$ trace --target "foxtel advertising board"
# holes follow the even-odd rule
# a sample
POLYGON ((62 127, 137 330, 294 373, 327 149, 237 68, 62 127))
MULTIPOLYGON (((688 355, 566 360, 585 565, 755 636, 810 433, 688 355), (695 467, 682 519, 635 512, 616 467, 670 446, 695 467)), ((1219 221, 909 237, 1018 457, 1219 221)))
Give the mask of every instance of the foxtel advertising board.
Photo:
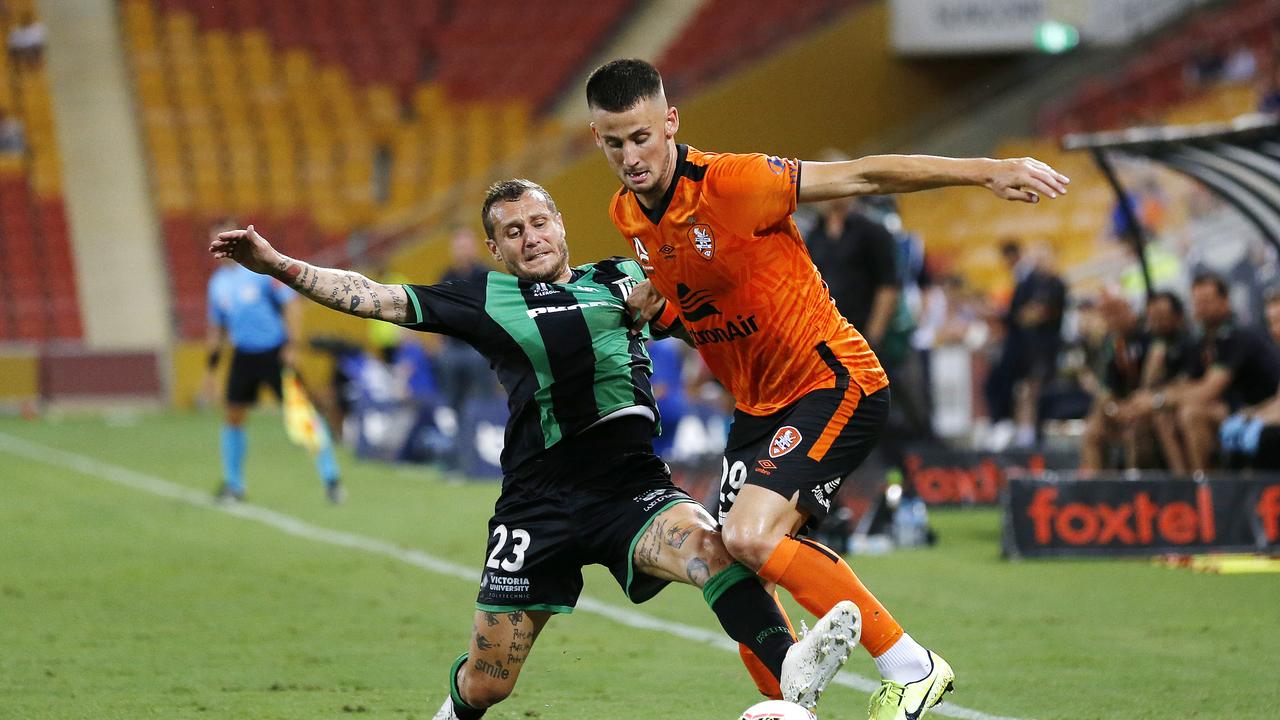
POLYGON ((922 447, 910 447, 904 455, 904 468, 906 478, 920 498, 929 506, 968 506, 997 505, 1010 478, 1037 475, 1049 470, 1063 470, 1076 467, 1079 459, 1074 454, 1016 451, 989 453, 922 447))
POLYGON ((1201 482, 1180 479, 1065 481, 1010 479, 1004 499, 1003 545, 1006 555, 1014 557, 1139 555, 1216 551, 1280 551, 1280 476, 1266 479, 1224 479, 1201 482))

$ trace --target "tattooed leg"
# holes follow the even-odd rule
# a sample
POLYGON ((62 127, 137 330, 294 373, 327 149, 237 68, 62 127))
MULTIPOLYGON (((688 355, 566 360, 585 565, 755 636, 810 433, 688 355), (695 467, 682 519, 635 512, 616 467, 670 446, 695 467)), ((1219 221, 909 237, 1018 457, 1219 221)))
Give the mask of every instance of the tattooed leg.
POLYGON ((703 587, 711 577, 728 567, 733 561, 727 552, 710 516, 701 507, 691 503, 682 503, 671 507, 657 517, 637 542, 633 559, 637 570, 659 578, 703 587))
POLYGON ((478 710, 483 710, 505 699, 511 693, 535 640, 552 614, 544 611, 519 611, 504 613, 476 611, 469 653, 465 663, 458 669, 457 689, 467 705, 478 710))

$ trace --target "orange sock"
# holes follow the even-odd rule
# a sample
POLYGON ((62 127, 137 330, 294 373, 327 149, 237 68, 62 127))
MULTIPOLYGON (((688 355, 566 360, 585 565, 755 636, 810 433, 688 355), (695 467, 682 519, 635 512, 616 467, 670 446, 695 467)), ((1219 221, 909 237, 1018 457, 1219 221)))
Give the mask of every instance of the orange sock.
MULTIPOLYGON (((739 648, 740 657, 750 676, 761 694, 770 699, 778 700, 782 699, 779 681, 765 665, 751 651, 748 647, 740 643, 739 648)), ((775 590, 772 595, 794 641, 796 637, 794 628, 775 590)))
POLYGON ((860 610, 862 618, 861 643, 874 658, 883 654, 902 636, 903 630, 883 606, 858 579, 848 564, 833 551, 809 539, 797 539, 787 535, 780 543, 758 574, 762 578, 786 588, 801 605, 818 617, 825 615, 837 602, 847 599, 853 601, 860 610))
POLYGON ((764 697, 775 700, 782 699, 779 680, 751 651, 748 647, 739 643, 739 654, 746 669, 759 691, 764 697))

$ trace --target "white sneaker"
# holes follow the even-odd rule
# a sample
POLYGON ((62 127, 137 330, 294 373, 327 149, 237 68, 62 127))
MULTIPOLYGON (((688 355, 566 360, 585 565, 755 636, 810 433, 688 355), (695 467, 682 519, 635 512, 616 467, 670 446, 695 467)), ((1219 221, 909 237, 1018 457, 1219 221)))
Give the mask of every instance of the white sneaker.
POLYGON ((861 630, 861 615, 855 603, 846 600, 838 603, 806 633, 802 621, 802 636, 788 651, 783 663, 780 683, 783 699, 800 705, 812 711, 816 706, 819 696, 849 657, 850 649, 859 642, 861 630))
POLYGON ((433 720, 460 720, 454 711, 454 707, 451 696, 446 696, 445 702, 433 717, 433 720))

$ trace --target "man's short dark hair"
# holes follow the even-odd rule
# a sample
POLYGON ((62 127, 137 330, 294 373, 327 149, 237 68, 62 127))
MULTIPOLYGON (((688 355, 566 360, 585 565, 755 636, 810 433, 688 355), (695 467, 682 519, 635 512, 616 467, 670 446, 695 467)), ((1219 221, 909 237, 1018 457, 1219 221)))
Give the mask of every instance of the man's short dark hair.
POLYGON ((1192 288, 1203 285, 1212 285, 1222 299, 1229 297, 1229 289, 1225 280, 1218 274, 1211 272, 1200 272, 1195 275, 1192 282, 1192 288))
POLYGON ((592 72, 585 87, 589 108, 597 108, 610 112, 623 112, 637 105, 641 100, 658 95, 662 90, 662 80, 658 70, 651 64, 641 59, 619 59, 608 62, 592 72))
POLYGON ((534 182, 523 178, 516 178, 497 182, 489 187, 482 209, 482 222, 488 239, 494 239, 494 227, 490 215, 490 211, 493 205, 500 201, 509 202, 517 202, 526 192, 536 192, 542 195, 550 211, 554 213, 558 212, 554 200, 546 189, 534 182))
POLYGON ((1000 253, 1002 257, 1007 258, 1021 255, 1021 244, 1019 240, 1015 238, 1009 237, 1004 239, 1000 243, 1000 253))
POLYGON ((1160 290, 1151 294, 1147 302, 1148 307, 1161 300, 1168 302, 1172 311, 1179 317, 1185 317, 1185 311, 1183 302, 1177 294, 1168 290, 1160 290))

